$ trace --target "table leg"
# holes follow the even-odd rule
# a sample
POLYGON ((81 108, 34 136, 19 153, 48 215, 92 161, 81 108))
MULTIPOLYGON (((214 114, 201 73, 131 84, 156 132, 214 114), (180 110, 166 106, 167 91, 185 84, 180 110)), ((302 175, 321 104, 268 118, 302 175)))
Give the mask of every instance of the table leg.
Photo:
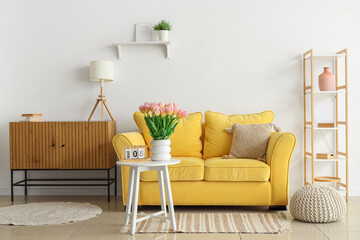
POLYGON ((170 219, 173 230, 174 231, 176 231, 177 230, 175 218, 173 203, 172 196, 170 181, 169 175, 168 168, 167 166, 164 166, 164 170, 163 168, 165 181, 166 195, 168 204, 170 219))
POLYGON ((114 191, 115 189, 115 196, 117 196, 117 165, 115 165, 114 170, 114 178, 115 184, 114 189, 115 187, 114 191))
POLYGON ((126 226, 129 222, 130 215, 132 202, 133 191, 134 183, 134 167, 130 167, 130 172, 128 185, 127 196, 126 208, 125 219, 125 224, 126 226))
POLYGON ((28 180, 27 182, 28 179, 27 174, 27 170, 24 171, 25 183, 24 181, 25 185, 25 196, 29 195, 28 194, 28 190, 27 192, 28 189, 27 188, 28 180))
POLYGON ((137 213, 138 203, 139 187, 140 173, 140 169, 137 167, 135 167, 134 174, 134 178, 133 201, 132 205, 131 222, 131 229, 130 234, 133 235, 135 234, 136 226, 137 213))
MULTIPOLYGON (((158 176, 159 186, 160 194, 161 206, 161 210, 164 211, 164 216, 166 217, 167 215, 166 201, 165 197, 164 182, 163 172, 162 170, 158 170, 158 176)), ((167 222, 166 218, 165 220, 163 221, 167 222)))
POLYGON ((107 186, 108 198, 108 202, 110 202, 110 169, 107 169, 107 186))
POLYGON ((11 202, 15 201, 14 200, 14 193, 13 178, 13 170, 11 170, 11 202))

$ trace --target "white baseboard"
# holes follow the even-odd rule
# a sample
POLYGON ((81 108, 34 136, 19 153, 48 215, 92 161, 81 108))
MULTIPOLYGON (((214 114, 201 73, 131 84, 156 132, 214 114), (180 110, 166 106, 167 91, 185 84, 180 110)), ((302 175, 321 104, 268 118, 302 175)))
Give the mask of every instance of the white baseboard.
POLYGON ((360 196, 360 190, 354 190, 356 191, 351 191, 349 192, 349 196, 360 196))

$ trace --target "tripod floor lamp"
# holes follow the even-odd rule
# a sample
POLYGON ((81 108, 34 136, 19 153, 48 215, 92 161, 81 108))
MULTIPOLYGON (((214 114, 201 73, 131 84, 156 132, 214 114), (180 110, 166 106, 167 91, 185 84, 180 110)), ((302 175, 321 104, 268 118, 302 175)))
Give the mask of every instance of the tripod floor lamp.
POLYGON ((110 82, 114 80, 114 67, 113 62, 109 61, 94 61, 90 62, 90 81, 99 82, 100 84, 100 95, 98 95, 98 98, 88 120, 89 121, 90 121, 96 109, 100 102, 101 108, 101 121, 103 121, 104 117, 104 107, 105 107, 112 120, 114 121, 114 119, 110 111, 106 102, 105 96, 103 94, 103 90, 104 82, 110 82))

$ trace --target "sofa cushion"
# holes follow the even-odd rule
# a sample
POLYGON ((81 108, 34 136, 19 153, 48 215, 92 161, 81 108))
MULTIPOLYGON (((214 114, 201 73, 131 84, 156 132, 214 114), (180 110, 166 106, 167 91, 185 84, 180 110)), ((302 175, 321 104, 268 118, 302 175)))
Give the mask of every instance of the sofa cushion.
POLYGON ((233 135, 231 148, 229 155, 225 155, 224 158, 241 158, 264 159, 266 152, 268 143, 272 130, 276 128, 276 130, 280 129, 275 126, 275 125, 271 123, 261 124, 241 124, 235 123, 232 127, 225 129, 233 135))
POLYGON ((219 113, 208 111, 205 114, 205 138, 203 156, 204 154, 204 159, 215 157, 220 157, 229 154, 232 141, 232 134, 228 133, 225 129, 230 127, 236 123, 243 124, 257 124, 272 123, 274 116, 273 112, 269 111, 265 111, 260 113, 243 115, 229 115, 229 116, 219 113))
POLYGON ((210 158, 205 161, 205 180, 210 181, 269 181, 270 175, 270 166, 265 163, 264 162, 252 159, 223 159, 219 157, 214 158, 210 158))
MULTIPOLYGON (((175 157, 195 157, 202 158, 202 143, 200 139, 202 132, 202 113, 193 113, 188 115, 188 117, 184 119, 180 119, 178 124, 175 129, 174 133, 170 136, 171 144, 171 155, 175 157)), ((144 114, 139 112, 135 112, 133 116, 136 123, 139 128, 144 136, 146 142, 149 148, 151 147, 150 142, 152 138, 149 134, 149 130, 144 119, 144 114)))
MULTIPOLYGON (((177 157, 175 158, 181 160, 181 163, 174 165, 168 165, 170 180, 173 181, 199 181, 204 179, 204 160, 200 158, 190 157, 177 157)), ((158 181, 158 176, 157 171, 153 170, 149 171, 146 171, 141 173, 140 180, 143 181, 158 181)))

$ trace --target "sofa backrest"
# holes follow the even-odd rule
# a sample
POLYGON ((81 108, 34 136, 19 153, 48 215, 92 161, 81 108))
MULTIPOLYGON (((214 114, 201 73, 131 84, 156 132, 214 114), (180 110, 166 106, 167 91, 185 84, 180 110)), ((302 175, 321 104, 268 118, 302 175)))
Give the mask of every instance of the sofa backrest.
MULTIPOLYGON (((192 113, 181 130, 181 125, 176 129, 174 134, 169 139, 173 141, 171 146, 172 150, 171 154, 175 157, 201 157, 205 159, 213 157, 220 157, 229 154, 232 140, 232 135, 228 133, 225 129, 231 126, 235 123, 246 124, 253 124, 270 123, 273 121, 274 115, 272 111, 265 111, 260 113, 240 115, 226 115, 219 113, 208 111, 205 114, 205 122, 202 122, 202 113, 192 113), (179 133, 175 133, 177 129, 179 133), (192 133, 189 135, 184 133, 192 133), (201 126, 201 133, 200 130, 200 124, 201 126)), ((134 113, 134 119, 136 123, 141 130, 147 144, 150 148, 150 140, 152 139, 148 133, 148 129, 143 118, 143 114, 138 112, 134 113)))

